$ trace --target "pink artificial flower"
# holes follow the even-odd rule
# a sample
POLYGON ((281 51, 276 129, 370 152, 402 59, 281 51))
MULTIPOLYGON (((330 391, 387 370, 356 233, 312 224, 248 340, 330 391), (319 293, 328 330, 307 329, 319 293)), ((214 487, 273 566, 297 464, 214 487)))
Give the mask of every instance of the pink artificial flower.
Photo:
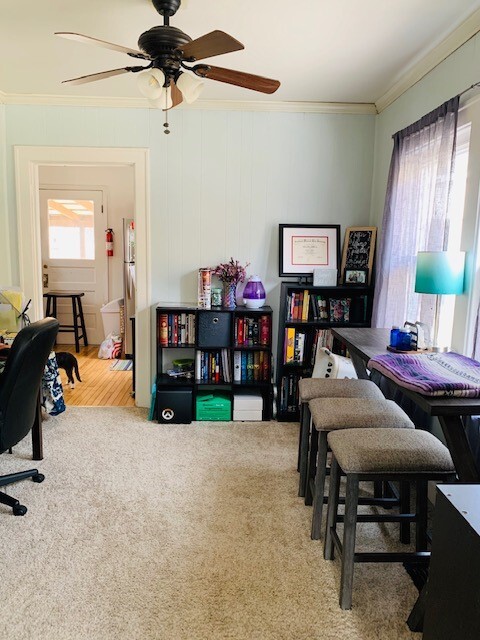
POLYGON ((213 275, 216 275, 222 282, 233 283, 244 282, 246 278, 246 269, 250 263, 248 263, 244 266, 241 266, 239 262, 235 261, 231 258, 229 262, 219 264, 213 271, 213 275))

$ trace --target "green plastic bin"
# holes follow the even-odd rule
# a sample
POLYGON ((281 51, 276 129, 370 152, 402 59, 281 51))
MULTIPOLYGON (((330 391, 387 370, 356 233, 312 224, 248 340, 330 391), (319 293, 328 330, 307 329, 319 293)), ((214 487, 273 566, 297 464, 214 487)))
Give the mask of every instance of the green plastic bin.
POLYGON ((217 392, 213 393, 203 392, 205 393, 198 393, 196 399, 196 421, 231 421, 231 397, 227 394, 217 392))

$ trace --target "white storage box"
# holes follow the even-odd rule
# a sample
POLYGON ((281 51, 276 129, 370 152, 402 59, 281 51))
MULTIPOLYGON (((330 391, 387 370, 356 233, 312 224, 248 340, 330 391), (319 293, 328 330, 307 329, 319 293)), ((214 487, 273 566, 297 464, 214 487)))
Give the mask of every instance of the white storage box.
POLYGON ((109 302, 100 309, 104 328, 105 337, 107 337, 111 334, 120 336, 120 308, 124 303, 124 298, 118 298, 109 302))
POLYGON ((263 399, 260 393, 247 393, 245 394, 234 394, 233 417, 233 421, 262 421, 263 399))
POLYGON ((258 410, 233 410, 233 421, 262 421, 262 409, 258 410))

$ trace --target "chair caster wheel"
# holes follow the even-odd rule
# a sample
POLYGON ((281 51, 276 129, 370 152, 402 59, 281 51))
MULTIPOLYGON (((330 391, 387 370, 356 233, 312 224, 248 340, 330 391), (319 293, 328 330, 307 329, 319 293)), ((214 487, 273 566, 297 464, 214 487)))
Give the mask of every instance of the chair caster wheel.
POLYGON ((27 511, 27 507, 23 506, 25 505, 18 504, 13 506, 13 515, 18 516, 23 516, 25 515, 27 511))
POLYGON ((40 483, 44 481, 45 480, 45 476, 43 474, 39 473, 38 474, 32 477, 32 480, 37 483, 40 483))

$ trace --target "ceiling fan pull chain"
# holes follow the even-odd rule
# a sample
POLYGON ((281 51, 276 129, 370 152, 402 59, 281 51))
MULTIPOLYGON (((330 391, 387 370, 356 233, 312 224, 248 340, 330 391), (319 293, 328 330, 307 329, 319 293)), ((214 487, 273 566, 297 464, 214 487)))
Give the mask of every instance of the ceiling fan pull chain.
POLYGON ((168 94, 165 90, 165 104, 166 110, 165 108, 166 120, 164 124, 163 123, 164 129, 164 133, 166 134, 170 134, 168 119, 168 109, 167 111, 168 105, 168 94))

